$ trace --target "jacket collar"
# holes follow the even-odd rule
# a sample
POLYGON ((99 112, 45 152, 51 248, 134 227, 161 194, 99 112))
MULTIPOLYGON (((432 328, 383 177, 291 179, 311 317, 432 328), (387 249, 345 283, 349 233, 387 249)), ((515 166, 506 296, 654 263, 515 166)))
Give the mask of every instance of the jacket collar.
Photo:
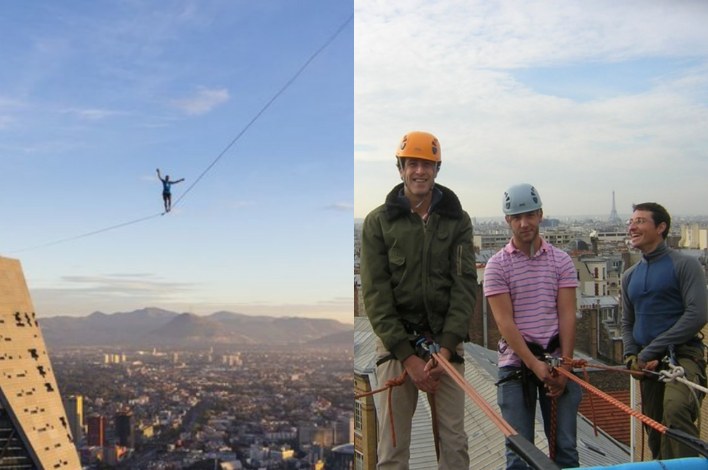
POLYGON ((672 250, 667 246, 665 241, 662 241, 652 252, 642 255, 643 260, 650 263, 662 257, 672 250))
MULTIPOLYGON (((445 216, 454 219, 461 219, 464 213, 459 199, 453 191, 441 185, 436 183, 433 190, 440 192, 440 198, 438 203, 433 205, 431 212, 434 212, 441 216, 445 216)), ((407 199, 399 196, 403 187, 403 183, 400 183, 386 196, 385 209, 387 220, 391 221, 397 218, 410 213, 411 209, 407 199)))

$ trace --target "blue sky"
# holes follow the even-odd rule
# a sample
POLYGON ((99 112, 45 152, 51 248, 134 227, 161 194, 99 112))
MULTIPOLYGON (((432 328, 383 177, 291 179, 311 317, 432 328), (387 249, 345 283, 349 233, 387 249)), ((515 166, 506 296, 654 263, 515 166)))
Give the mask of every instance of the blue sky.
POLYGON ((394 164, 394 151, 402 136, 413 129, 431 132, 440 139, 443 162, 438 182, 454 190, 472 217, 500 217, 502 192, 515 183, 532 182, 542 194, 546 216, 610 215, 613 190, 619 215, 630 213, 632 203, 659 201, 674 215, 708 215, 708 33, 708 3, 699 1, 659 2, 598 0, 591 3, 541 0, 519 1, 393 0, 389 2, 357 0, 355 4, 355 218, 360 218, 376 207, 399 179, 394 164))
POLYGON ((159 2, 133 0, 128 2, 48 1, 3 4, 0 19, 0 201, 0 255, 20 259, 39 315, 85 315, 97 310, 109 313, 151 306, 203 314, 223 309, 244 313, 335 318, 350 323, 352 307, 351 264, 352 235, 353 21, 336 37, 185 196, 168 216, 157 216, 162 210, 161 189, 154 169, 186 181, 173 187, 173 201, 180 197, 295 73, 353 15, 352 1, 269 0, 254 2, 220 0, 159 2), (42 245, 144 218, 120 228, 49 246, 42 245))

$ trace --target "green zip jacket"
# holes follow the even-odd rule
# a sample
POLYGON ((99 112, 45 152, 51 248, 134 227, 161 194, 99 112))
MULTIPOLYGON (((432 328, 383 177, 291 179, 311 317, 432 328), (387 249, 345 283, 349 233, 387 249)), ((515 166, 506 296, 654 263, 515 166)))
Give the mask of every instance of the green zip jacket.
POLYGON ((362 230, 360 269, 364 305, 375 334, 381 339, 386 349, 402 361, 415 353, 401 319, 416 324, 428 324, 439 345, 454 353, 458 344, 466 339, 476 300, 477 278, 473 239, 473 229, 469 215, 462 208, 458 197, 449 189, 437 184, 427 223, 417 214, 411 211, 408 201, 402 194, 403 184, 399 184, 388 194, 385 204, 375 209, 366 217, 362 230))

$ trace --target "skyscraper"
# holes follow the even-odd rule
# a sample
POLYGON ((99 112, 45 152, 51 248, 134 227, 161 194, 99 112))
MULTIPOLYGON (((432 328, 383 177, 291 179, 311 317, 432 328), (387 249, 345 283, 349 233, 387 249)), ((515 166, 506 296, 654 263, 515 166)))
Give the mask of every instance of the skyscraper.
POLYGON ((101 447, 105 445, 105 418, 97 414, 87 417, 87 444, 90 446, 97 446, 101 447))
POLYGON ((21 266, 18 260, 0 257, 0 450, 0 469, 13 468, 31 468, 59 470, 79 470, 81 467, 52 367, 38 323, 21 266))
POLYGON ((133 414, 129 411, 121 411, 116 414, 115 420, 116 434, 119 445, 126 447, 135 448, 135 435, 133 419, 133 414))
POLYGON ((64 400, 64 405, 73 439, 77 443, 81 440, 83 433, 83 397, 80 395, 72 395, 64 400))

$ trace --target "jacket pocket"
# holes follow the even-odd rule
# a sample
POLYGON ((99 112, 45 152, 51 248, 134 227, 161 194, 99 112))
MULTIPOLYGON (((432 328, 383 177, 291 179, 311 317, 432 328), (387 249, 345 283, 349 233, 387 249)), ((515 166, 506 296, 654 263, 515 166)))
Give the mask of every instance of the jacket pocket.
POLYGON ((431 265, 432 269, 436 275, 447 276, 450 270, 450 265, 449 252, 450 246, 448 242, 449 233, 446 227, 442 227, 436 232, 435 239, 431 247, 431 265))
POLYGON ((393 286, 397 286, 400 282, 402 278, 405 271, 405 257, 402 252, 395 247, 394 247, 389 250, 388 256, 389 264, 389 268, 391 272, 391 282, 393 286))

